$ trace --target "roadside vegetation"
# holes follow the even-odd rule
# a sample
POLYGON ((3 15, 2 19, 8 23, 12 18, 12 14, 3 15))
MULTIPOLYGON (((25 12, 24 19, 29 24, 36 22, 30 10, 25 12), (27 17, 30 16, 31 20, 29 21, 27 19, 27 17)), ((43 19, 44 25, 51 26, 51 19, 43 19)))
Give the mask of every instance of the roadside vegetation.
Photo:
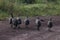
POLYGON ((13 12, 14 16, 19 16, 17 15, 22 16, 50 16, 54 15, 55 16, 59 16, 60 14, 60 0, 0 0, 0 19, 3 19, 10 16, 10 12, 13 11, 12 14, 13 12), (14 6, 11 6, 12 5, 14 6))

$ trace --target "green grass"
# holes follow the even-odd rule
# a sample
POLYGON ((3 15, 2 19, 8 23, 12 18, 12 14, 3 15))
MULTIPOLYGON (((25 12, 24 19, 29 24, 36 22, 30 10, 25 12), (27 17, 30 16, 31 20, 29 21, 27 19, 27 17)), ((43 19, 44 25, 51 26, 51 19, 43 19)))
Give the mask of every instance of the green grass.
POLYGON ((8 13, 4 12, 0 10, 0 20, 1 20, 5 19, 3 20, 7 19, 5 18, 9 16, 8 13))
MULTIPOLYGON (((37 16, 37 15, 43 16, 44 14, 46 17, 47 15, 60 15, 60 11, 59 10, 60 10, 60 5, 57 5, 57 4, 50 4, 50 3, 49 4, 30 4, 30 5, 21 5, 19 6, 19 5, 15 6, 16 8, 15 9, 18 9, 18 10, 20 12, 21 15, 25 16, 28 15, 28 16, 37 16), (18 6, 18 7, 17 7, 18 6)), ((19 13, 18 14, 19 14, 19 13)))
MULTIPOLYGON (((60 4, 50 3, 38 3, 38 2, 35 4, 27 4, 29 5, 25 4, 14 4, 14 14, 13 12, 14 16, 19 16, 17 15, 24 16, 53 16, 51 15, 59 16, 60 14, 60 4)), ((0 10, 0 19, 5 19, 5 18, 10 16, 8 12, 0 10)), ((5 11, 8 7, 9 9, 9 3, 7 1, 5 5, 6 6, 5 9, 5 11)), ((0 7, 2 5, 3 6, 0 2, 0 7)))

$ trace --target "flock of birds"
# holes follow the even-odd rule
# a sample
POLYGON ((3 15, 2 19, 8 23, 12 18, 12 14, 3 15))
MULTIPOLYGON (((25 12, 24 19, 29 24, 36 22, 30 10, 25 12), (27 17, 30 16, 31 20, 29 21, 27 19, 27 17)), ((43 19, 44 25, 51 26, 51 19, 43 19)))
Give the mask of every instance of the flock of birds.
MULTIPOLYGON (((19 18, 12 18, 12 16, 9 20, 9 24, 10 23, 12 28, 15 29, 17 28, 20 29, 20 24, 21 26, 22 22, 21 18, 17 17, 19 18), (14 27, 13 28, 13 26, 14 26, 14 27)), ((40 20, 38 16, 35 21, 37 28, 38 32, 40 29, 39 29, 41 26, 41 21, 45 21, 44 20, 40 20)), ((49 29, 47 30, 51 31, 52 26, 53 28, 52 18, 49 18, 49 20, 47 24, 47 25, 49 29)), ((27 29, 28 25, 29 27, 30 22, 29 17, 26 17, 25 21, 24 19, 24 23, 27 29)))

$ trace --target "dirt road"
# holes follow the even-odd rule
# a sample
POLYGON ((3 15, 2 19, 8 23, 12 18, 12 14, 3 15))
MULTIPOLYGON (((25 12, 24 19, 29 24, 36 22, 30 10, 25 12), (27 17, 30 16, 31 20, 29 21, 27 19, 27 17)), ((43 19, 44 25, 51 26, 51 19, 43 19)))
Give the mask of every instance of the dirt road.
POLYGON ((19 29, 17 29, 15 30, 11 28, 8 21, 0 21, 0 40, 60 40, 60 16, 53 16, 52 19, 53 17, 53 21, 54 25, 52 29, 52 32, 50 32, 47 30, 48 28, 46 24, 48 19, 48 17, 39 17, 42 18, 47 21, 43 22, 42 23, 42 27, 41 25, 40 31, 37 31, 34 21, 35 21, 35 17, 33 18, 31 18, 31 24, 30 24, 28 29, 27 30, 24 26, 26 25, 22 24, 21 27, 22 29, 17 30, 19 29))

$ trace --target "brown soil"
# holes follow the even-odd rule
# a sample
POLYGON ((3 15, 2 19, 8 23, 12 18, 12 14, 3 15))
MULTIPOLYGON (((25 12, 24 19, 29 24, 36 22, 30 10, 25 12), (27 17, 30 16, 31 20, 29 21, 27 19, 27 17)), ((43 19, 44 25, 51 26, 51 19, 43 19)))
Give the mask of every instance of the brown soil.
POLYGON ((35 21, 35 17, 31 18, 30 19, 31 22, 28 29, 26 28, 25 27, 24 23, 21 24, 21 28, 23 29, 12 29, 10 26, 9 22, 7 21, 0 21, 0 40, 60 40, 60 16, 52 16, 53 20, 54 27, 53 25, 52 30, 52 32, 50 32, 46 29, 48 29, 47 25, 47 21, 49 17, 41 17, 39 18, 44 20, 46 21, 42 22, 42 27, 41 25, 40 31, 37 31, 36 26, 34 22, 35 21))

